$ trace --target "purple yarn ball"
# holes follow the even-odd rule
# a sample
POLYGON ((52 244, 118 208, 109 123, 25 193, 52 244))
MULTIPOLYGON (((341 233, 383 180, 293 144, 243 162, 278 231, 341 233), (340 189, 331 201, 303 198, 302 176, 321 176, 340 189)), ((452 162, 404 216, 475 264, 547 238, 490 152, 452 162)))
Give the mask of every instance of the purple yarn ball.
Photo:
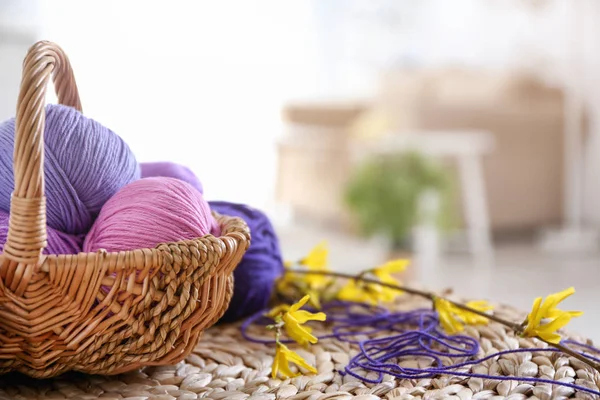
MULTIPOLYGON (((84 235, 71 235, 55 230, 51 227, 47 227, 47 245, 43 252, 45 254, 77 254, 81 252, 84 238, 84 235)), ((7 239, 9 223, 9 214, 4 212, 0 211, 0 250, 2 252, 7 239)))
POLYGON ((266 308, 273 292, 276 279, 282 275, 284 271, 283 262, 278 238, 270 221, 263 212, 245 205, 218 201, 210 201, 209 204, 212 210, 225 215, 240 217, 248 224, 251 234, 251 244, 234 272, 235 281, 233 298, 228 309, 220 321, 226 322, 235 321, 260 311, 266 308))
POLYGON ((175 178, 186 182, 194 187, 201 193, 203 193, 203 187, 200 181, 197 177, 188 167, 172 162, 148 162, 146 163, 140 163, 142 178, 153 177, 162 177, 175 178))
MULTIPOLYGON (((104 203, 122 187, 140 177, 140 168, 131 150, 119 136, 99 123, 84 116, 79 111, 67 106, 51 104, 46 106, 46 120, 44 136, 44 152, 45 195, 47 199, 47 223, 52 228, 72 234, 80 234, 88 231, 104 203)), ((7 212, 10 210, 10 197, 14 188, 13 169, 15 118, 0 124, 0 209, 7 212)))

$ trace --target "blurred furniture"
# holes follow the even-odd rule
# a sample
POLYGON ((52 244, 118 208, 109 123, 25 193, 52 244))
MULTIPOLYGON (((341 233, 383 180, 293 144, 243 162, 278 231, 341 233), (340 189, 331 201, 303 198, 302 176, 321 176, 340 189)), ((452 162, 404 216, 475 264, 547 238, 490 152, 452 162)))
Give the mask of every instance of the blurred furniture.
MULTIPOLYGON (((391 130, 399 135, 409 132, 416 133, 437 132, 437 140, 443 140, 445 134, 451 143, 453 132, 476 131, 489 132, 493 137, 494 151, 481 157, 481 181, 485 181, 485 197, 488 203, 490 228, 494 235, 532 233, 544 227, 559 224, 563 215, 564 159, 563 144, 564 96, 560 90, 548 87, 534 78, 521 74, 506 75, 460 70, 401 70, 383 74, 378 95, 369 102, 344 103, 332 101, 288 105, 283 112, 286 130, 278 146, 278 173, 277 200, 291 206, 297 215, 345 228, 353 226, 341 200, 344 185, 353 165, 349 150, 358 143, 351 131, 352 123, 368 110, 375 108, 385 111, 391 118, 391 130)), ((463 169, 452 156, 451 163, 460 175, 463 169)), ((474 217, 464 213, 464 221, 467 226, 474 217)), ((465 204, 472 200, 463 199, 465 204)))
MULTIPOLYGON (((361 146, 355 150, 355 154, 360 155, 396 153, 411 150, 415 150, 427 155, 437 158, 441 157, 450 158, 456 162, 460 179, 460 188, 462 195, 462 206, 465 217, 469 245, 469 249, 480 265, 487 265, 491 262, 493 250, 486 192, 482 163, 483 156, 492 152, 494 147, 494 136, 488 131, 441 131, 388 135, 378 140, 370 146, 361 146)), ((431 245, 416 243, 415 247, 422 253, 424 258, 430 258, 437 251, 433 246, 433 240, 431 245)))
POLYGON ((342 201, 344 186, 352 168, 349 150, 351 139, 348 130, 353 121, 368 108, 368 104, 351 102, 293 104, 283 109, 283 118, 286 123, 284 132, 278 143, 278 169, 276 189, 276 201, 291 206, 293 214, 296 219, 302 218, 344 229, 350 226, 350 219, 342 201))
POLYGON ((468 70, 412 71, 392 71, 382 78, 379 106, 385 108, 392 117, 397 131, 429 131, 484 130, 493 133, 496 145, 494 152, 483 157, 483 173, 487 186, 491 227, 496 234, 531 233, 545 226, 558 224, 562 220, 563 212, 564 163, 563 142, 563 94, 560 90, 548 87, 534 78, 526 75, 512 74, 502 75, 468 70))

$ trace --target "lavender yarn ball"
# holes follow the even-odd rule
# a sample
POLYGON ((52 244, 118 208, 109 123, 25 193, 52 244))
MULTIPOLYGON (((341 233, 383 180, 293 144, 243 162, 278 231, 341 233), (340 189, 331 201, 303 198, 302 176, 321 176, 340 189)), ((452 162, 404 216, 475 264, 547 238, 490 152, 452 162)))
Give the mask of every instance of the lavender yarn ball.
POLYGON ((225 322, 235 321, 260 311, 266 308, 271 297, 276 281, 284 272, 283 262, 278 238, 270 221, 263 212, 245 205, 220 201, 210 201, 209 204, 212 210, 225 215, 240 217, 248 224, 251 232, 251 244, 234 272, 234 293, 229 307, 221 320, 225 322))
MULTIPOLYGON (((43 252, 45 254, 79 254, 82 250, 84 235, 71 235, 55 230, 51 227, 47 227, 47 245, 43 252)), ((0 211, 0 250, 2 252, 7 239, 9 224, 9 214, 4 212, 0 211)))
MULTIPOLYGON (((88 231, 104 203, 121 188, 140 177, 140 168, 130 148, 118 135, 94 120, 88 118, 73 108, 61 105, 50 104, 46 106, 46 119, 44 137, 44 152, 45 195, 47 199, 47 224, 54 229, 71 234, 81 234, 88 231)), ((10 211, 10 197, 14 188, 13 169, 13 161, 15 122, 14 118, 0 124, 0 209, 6 212, 10 211)))
POLYGON ((148 162, 146 163, 140 163, 142 178, 153 177, 166 177, 179 179, 191 185, 201 193, 203 193, 203 187, 197 176, 186 166, 171 162, 148 162))

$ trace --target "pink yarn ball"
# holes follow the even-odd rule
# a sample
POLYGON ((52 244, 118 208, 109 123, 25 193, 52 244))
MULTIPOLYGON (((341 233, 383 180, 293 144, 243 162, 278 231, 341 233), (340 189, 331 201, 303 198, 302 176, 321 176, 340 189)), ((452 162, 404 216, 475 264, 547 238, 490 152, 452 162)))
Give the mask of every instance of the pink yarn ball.
MULTIPOLYGON (((77 254, 82 251, 83 235, 73 235, 61 232, 48 226, 47 229, 47 245, 43 252, 45 254, 77 254)), ((9 214, 0 210, 0 250, 2 252, 7 239, 9 223, 9 214)))
POLYGON ((85 240, 83 248, 85 252, 94 252, 101 249, 111 252, 133 250, 143 248, 155 248, 158 244, 198 238, 210 233, 216 236, 220 235, 220 230, 202 194, 189 184, 178 179, 162 177, 140 179, 124 187, 105 203, 85 240))

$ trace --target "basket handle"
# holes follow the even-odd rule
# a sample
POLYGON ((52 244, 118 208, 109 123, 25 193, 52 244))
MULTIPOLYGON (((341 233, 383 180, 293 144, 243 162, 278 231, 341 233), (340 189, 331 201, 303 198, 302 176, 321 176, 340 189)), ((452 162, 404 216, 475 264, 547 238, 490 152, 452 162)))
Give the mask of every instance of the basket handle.
POLYGON ((50 77, 52 77, 59 103, 69 106, 81 111, 82 109, 76 84, 70 62, 61 48, 52 42, 39 41, 30 48, 23 63, 23 72, 17 106, 13 165, 15 186, 11 199, 10 221, 7 239, 4 249, 4 259, 0 266, 0 275, 4 280, 4 285, 19 295, 23 293, 33 273, 40 263, 42 252, 46 245, 46 199, 44 195, 44 145, 43 136, 45 125, 46 92, 50 77))

